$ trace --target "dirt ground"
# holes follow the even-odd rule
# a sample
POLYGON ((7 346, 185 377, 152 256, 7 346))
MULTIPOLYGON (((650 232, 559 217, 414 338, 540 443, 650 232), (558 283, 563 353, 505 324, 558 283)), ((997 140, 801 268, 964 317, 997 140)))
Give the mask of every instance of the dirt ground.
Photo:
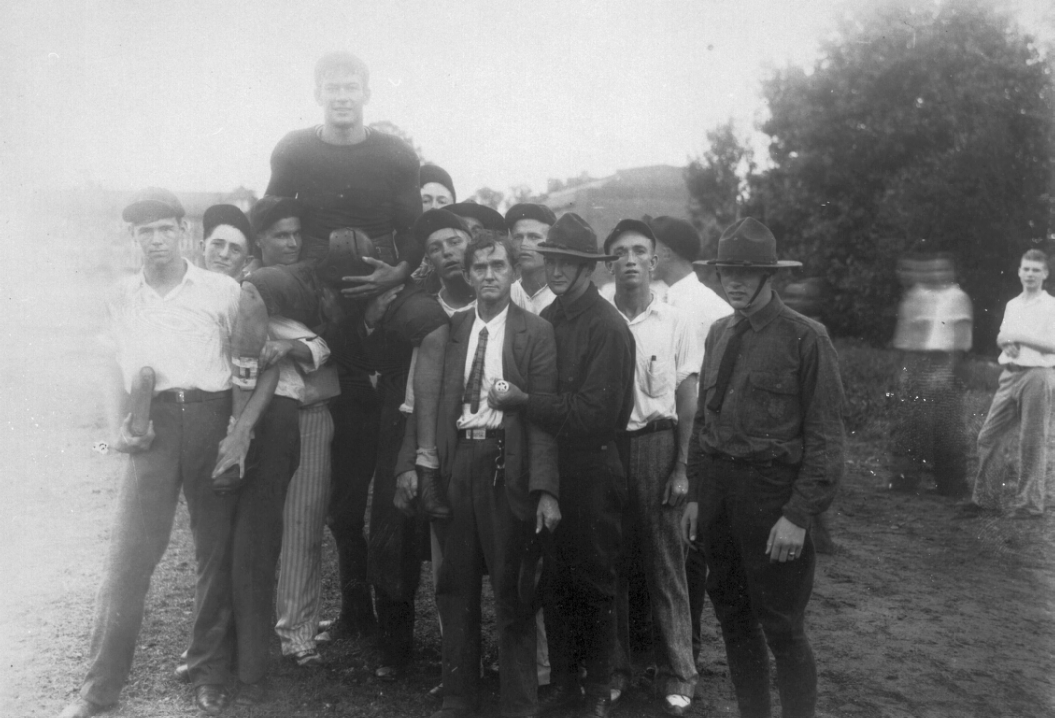
MULTIPOLYGON (((951 501, 928 495, 910 496, 884 491, 886 457, 881 436, 851 438, 847 480, 829 516, 837 552, 820 558, 807 624, 818 662, 821 712, 831 716, 944 718, 948 716, 1055 716, 1055 514, 1039 522, 993 519, 953 522, 951 501)), ((6 347, 0 354, 0 451, 4 468, 0 493, 0 718, 54 716, 74 695, 85 670, 93 599, 108 541, 110 519, 122 457, 94 452, 93 443, 107 438, 99 402, 101 291, 110 278, 85 261, 85 253, 50 239, 7 254, 0 270, 0 327, 6 347)), ((304 674, 276 660, 270 703, 266 708, 228 710, 230 716, 428 716, 440 706, 425 693, 439 678, 439 640, 433 616, 430 583, 425 582, 419 600, 419 661, 407 679, 395 684, 379 684, 368 671, 375 657, 370 646, 345 644, 327 648, 328 667, 304 674)), ((184 643, 193 603, 193 558, 185 511, 181 509, 169 550, 156 572, 132 676, 114 718, 199 715, 190 690, 170 675, 184 643)), ((701 685, 692 715, 736 715, 723 652, 709 604, 704 613, 709 638, 701 660, 701 685)), ((658 706, 641 691, 632 691, 616 715, 659 715, 658 706)), ((327 542, 326 616, 335 610, 332 546, 327 542)), ((25 229, 0 218, 6 236, 25 229)), ((485 707, 495 708, 494 677, 485 707)))

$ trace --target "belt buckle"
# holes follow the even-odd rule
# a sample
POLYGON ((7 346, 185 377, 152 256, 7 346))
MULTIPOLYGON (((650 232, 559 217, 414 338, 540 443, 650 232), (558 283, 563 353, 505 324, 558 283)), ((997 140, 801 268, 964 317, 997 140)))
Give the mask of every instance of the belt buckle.
POLYGON ((184 389, 176 389, 176 401, 181 404, 186 403, 186 397, 184 389))
POLYGON ((469 430, 470 434, 470 438, 474 440, 482 440, 486 439, 486 429, 478 428, 474 428, 469 430))

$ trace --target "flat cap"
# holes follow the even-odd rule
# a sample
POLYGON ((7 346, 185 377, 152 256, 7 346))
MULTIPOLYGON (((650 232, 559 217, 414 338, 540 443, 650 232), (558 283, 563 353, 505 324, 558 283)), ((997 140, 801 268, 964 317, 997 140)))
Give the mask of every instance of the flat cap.
POLYGON ((231 226, 238 230, 245 236, 247 244, 252 245, 252 229, 248 219, 241 209, 231 204, 218 204, 211 206, 205 210, 202 221, 203 227, 203 238, 207 238, 216 227, 223 225, 231 226))
POLYGON ((429 183, 438 183, 444 186, 450 191, 453 201, 458 200, 452 179, 449 173, 440 166, 433 164, 425 164, 420 167, 419 174, 419 187, 423 187, 429 183))
POLYGON ((148 187, 135 194, 130 202, 122 211, 122 220, 134 224, 144 224, 167 218, 183 219, 185 213, 184 208, 177 197, 171 191, 158 187, 148 187))
POLYGON ((469 201, 449 205, 442 208, 460 217, 466 217, 475 219, 481 223, 485 229, 505 234, 507 228, 503 216, 494 209, 486 205, 469 201))
POLYGON ((701 238, 695 227, 687 221, 669 216, 661 216, 653 218, 644 218, 652 229, 657 240, 668 247, 681 258, 690 262, 696 261, 700 257, 701 247, 701 238))
POLYGON ((509 208, 505 216, 505 224, 508 230, 512 232, 516 222, 522 219, 533 219, 552 227, 556 223, 557 219, 553 211, 548 207, 544 205, 531 203, 518 203, 509 208))
POLYGON ((460 217, 443 208, 436 208, 424 212, 413 225, 413 232, 416 240, 423 248, 429 236, 440 229, 448 228, 458 230, 469 234, 469 230, 460 217))
POLYGON ((656 237, 652 230, 646 222, 640 220, 630 219, 624 219, 619 221, 615 227, 604 241, 604 251, 608 253, 612 244, 621 236, 629 232, 635 232, 649 239, 654 250, 656 243, 656 237))
POLYGON ((249 217, 253 233, 258 236, 267 230, 280 220, 291 217, 302 218, 303 206, 299 201, 293 198, 271 195, 266 195, 254 203, 250 210, 249 217))

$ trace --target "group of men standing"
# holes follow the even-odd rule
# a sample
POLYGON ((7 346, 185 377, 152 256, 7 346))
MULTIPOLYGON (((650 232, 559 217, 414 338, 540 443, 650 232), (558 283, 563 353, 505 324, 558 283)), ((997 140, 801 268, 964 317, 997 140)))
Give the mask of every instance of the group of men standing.
POLYGON ((752 218, 735 223, 723 234, 714 260, 728 305, 696 278, 700 239, 689 223, 668 217, 622 220, 602 243, 582 217, 534 204, 516 204, 506 214, 456 199, 451 177, 434 166, 421 167, 405 143, 364 126, 363 109, 370 96, 369 71, 357 57, 335 52, 318 61, 314 83, 324 123, 288 134, 274 150, 269 188, 246 217, 229 205, 210 208, 204 219, 203 270, 181 258, 186 225, 178 198, 158 188, 137 195, 122 215, 143 252, 144 271, 121 283, 108 307, 118 369, 113 448, 129 454, 105 578, 97 603, 89 674, 64 718, 85 718, 113 706, 129 673, 150 576, 165 549, 181 487, 187 500, 198 565, 193 631, 179 673, 193 683, 199 708, 215 716, 233 699, 252 706, 264 700, 271 629, 280 636, 283 655, 303 668, 323 663, 317 641, 376 636, 381 656, 377 679, 397 680, 412 660, 415 600, 422 556, 431 556, 443 643, 442 718, 468 716, 479 708, 481 584, 489 573, 495 600, 502 716, 522 717, 562 708, 605 717, 627 688, 630 670, 628 582, 634 569, 644 573, 655 637, 656 691, 667 714, 686 715, 694 690, 704 584, 720 622, 742 716, 770 715, 767 643, 775 655, 784 716, 813 716, 817 675, 802 621, 813 578, 812 519, 828 507, 842 472, 842 392, 832 344, 822 326, 785 307, 770 285, 775 271, 798 263, 777 260, 773 233, 752 218), (327 518, 338 548, 342 613, 333 621, 319 623, 321 539, 327 518), (614 293, 606 300, 592 280, 601 263, 613 277, 614 293), (154 371, 155 383, 145 391, 136 383, 145 366, 154 371), (141 414, 144 391, 150 408, 147 429, 141 414), (369 534, 363 530, 373 484, 369 534))

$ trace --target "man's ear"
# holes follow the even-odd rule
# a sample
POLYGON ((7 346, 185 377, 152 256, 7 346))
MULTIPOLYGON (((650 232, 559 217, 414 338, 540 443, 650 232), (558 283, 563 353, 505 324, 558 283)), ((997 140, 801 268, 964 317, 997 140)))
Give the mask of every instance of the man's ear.
POLYGON ((321 106, 323 103, 321 96, 321 85, 316 84, 313 95, 317 104, 321 106))

